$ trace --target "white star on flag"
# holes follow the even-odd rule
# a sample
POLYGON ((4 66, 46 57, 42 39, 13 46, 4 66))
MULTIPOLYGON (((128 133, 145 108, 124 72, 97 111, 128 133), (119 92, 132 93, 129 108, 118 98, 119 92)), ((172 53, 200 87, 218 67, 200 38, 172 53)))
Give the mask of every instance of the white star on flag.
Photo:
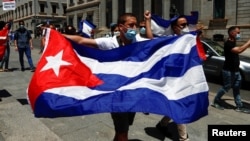
POLYGON ((59 53, 54 56, 50 56, 46 57, 47 63, 41 70, 41 72, 49 69, 53 69, 53 70, 57 77, 59 74, 59 72, 60 66, 65 65, 72 65, 72 64, 63 60, 62 59, 63 54, 63 50, 59 52, 59 53))

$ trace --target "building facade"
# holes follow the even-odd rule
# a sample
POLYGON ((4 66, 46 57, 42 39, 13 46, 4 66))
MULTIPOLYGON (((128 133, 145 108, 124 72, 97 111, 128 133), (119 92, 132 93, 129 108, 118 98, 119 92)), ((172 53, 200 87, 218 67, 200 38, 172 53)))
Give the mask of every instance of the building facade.
POLYGON ((199 22, 204 25, 204 36, 210 38, 217 34, 223 34, 226 39, 228 26, 237 25, 241 27, 242 41, 244 41, 250 38, 250 0, 25 0, 16 0, 16 10, 12 11, 4 11, 0 7, 0 20, 6 20, 10 18, 14 18, 14 28, 18 28, 17 24, 19 20, 24 20, 28 29, 33 30, 39 23, 49 21, 54 23, 58 26, 62 27, 69 23, 78 29, 79 23, 82 19, 87 19, 93 22, 97 26, 96 37, 101 36, 108 32, 110 23, 116 23, 118 16, 125 12, 131 12, 136 15, 139 21, 143 20, 143 14, 145 10, 150 10, 151 13, 159 15, 165 19, 169 19, 173 13, 172 9, 174 5, 176 8, 176 14, 183 15, 190 15, 190 11, 199 11, 199 22))
POLYGON ((113 23, 117 21, 117 17, 122 13, 127 12, 131 12, 137 15, 138 21, 143 20, 143 14, 145 10, 150 10, 154 14, 160 15, 165 19, 169 19, 171 15, 171 8, 173 5, 176 7, 178 14, 190 15, 191 11, 199 11, 199 22, 203 24, 205 28, 203 33, 205 37, 212 38, 216 34, 221 34, 227 37, 227 31, 228 27, 234 25, 238 25, 242 27, 242 40, 249 39, 250 35, 250 29, 249 31, 250 23, 250 0, 67 0, 67 22, 77 27, 80 20, 87 19, 93 22, 98 27, 99 31, 106 30, 107 33, 109 28, 110 23, 113 23))
POLYGON ((16 9, 14 10, 3 11, 2 4, 1 2, 0 7, 0 20, 8 21, 9 19, 13 19, 13 30, 15 30, 19 27, 17 22, 24 19, 25 27, 29 30, 35 31, 37 26, 42 23, 46 23, 47 22, 52 23, 56 25, 56 27, 60 28, 64 26, 66 23, 66 15, 67 1, 65 0, 16 0, 16 9))

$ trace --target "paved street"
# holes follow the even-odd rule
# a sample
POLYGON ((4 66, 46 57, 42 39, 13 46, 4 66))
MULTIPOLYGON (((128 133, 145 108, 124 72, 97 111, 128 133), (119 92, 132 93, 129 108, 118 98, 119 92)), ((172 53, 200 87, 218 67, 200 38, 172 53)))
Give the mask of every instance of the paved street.
MULTIPOLYGON (((48 118, 35 118, 26 99, 26 90, 33 73, 28 70, 24 71, 25 72, 20 71, 20 67, 17 54, 12 46, 11 51, 9 68, 13 69, 13 72, 0 72, 0 96, 2 100, 0 103, 0 141, 111 141, 114 135, 112 120, 109 114, 101 114, 82 116, 62 118, 46 119, 48 118)), ((209 115, 197 121, 187 125, 189 136, 191 141, 207 141, 207 127, 212 124, 219 125, 223 124, 236 125, 250 125, 250 121, 249 114, 235 112, 232 108, 223 110, 219 110, 209 106, 209 115)), ((155 126, 162 116, 153 114, 145 115, 141 113, 137 113, 135 118, 134 125, 130 127, 129 136, 130 141, 172 141, 160 133, 155 127, 155 126)), ((34 39, 34 44, 36 47, 32 52, 33 61, 36 64, 40 57, 39 50, 39 40, 34 39)), ((223 97, 230 106, 234 106, 233 98, 226 95, 223 97)), ((210 92, 209 96, 210 102, 215 94, 210 92)), ((250 101, 244 101, 246 105, 250 106, 250 101)), ((175 130, 174 125, 170 125, 173 132, 175 130)), ((26 62, 26 67, 29 67, 27 61, 26 62)))

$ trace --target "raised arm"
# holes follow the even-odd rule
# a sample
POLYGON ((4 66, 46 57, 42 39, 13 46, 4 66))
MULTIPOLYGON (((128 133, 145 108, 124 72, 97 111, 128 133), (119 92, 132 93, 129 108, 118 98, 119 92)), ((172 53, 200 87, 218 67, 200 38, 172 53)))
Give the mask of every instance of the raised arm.
POLYGON ((235 53, 239 54, 243 52, 248 48, 250 47, 250 41, 249 39, 246 43, 241 46, 239 46, 232 48, 232 50, 231 51, 235 53))
POLYGON ((147 10, 146 10, 144 14, 146 29, 146 34, 147 38, 152 39, 153 39, 153 34, 151 28, 151 12, 147 10))

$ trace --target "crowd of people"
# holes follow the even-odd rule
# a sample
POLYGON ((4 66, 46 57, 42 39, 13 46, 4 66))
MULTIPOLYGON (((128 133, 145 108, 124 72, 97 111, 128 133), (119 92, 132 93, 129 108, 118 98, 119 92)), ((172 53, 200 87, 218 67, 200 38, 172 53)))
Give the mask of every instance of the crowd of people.
MULTIPOLYGON (((139 22, 139 25, 136 16, 132 13, 125 13, 119 17, 117 23, 112 23, 110 26, 110 37, 90 38, 86 38, 78 35, 76 29, 72 25, 68 25, 65 30, 63 34, 66 38, 70 39, 75 42, 81 44, 91 47, 104 50, 108 50, 113 49, 130 44, 137 42, 148 40, 152 40, 155 38, 151 29, 151 15, 150 11, 145 11, 144 16, 144 20, 139 22), (139 27, 139 33, 137 33, 137 28, 139 27)), ((239 59, 238 54, 244 51, 250 47, 250 40, 242 46, 236 46, 236 41, 240 34, 240 27, 234 26, 230 27, 228 31, 229 37, 224 46, 226 59, 223 70, 224 85, 218 92, 213 102, 212 106, 219 109, 224 110, 223 106, 220 104, 221 98, 230 88, 233 88, 233 92, 235 101, 237 107, 235 111, 248 113, 247 109, 243 107, 240 96, 240 85, 241 77, 239 71, 239 59)), ((16 50, 19 54, 19 60, 21 68, 21 71, 25 71, 25 68, 23 60, 23 55, 25 54, 28 60, 29 66, 31 71, 35 71, 35 67, 32 60, 31 55, 31 49, 33 49, 32 39, 30 33, 25 29, 23 21, 19 21, 19 29, 15 32, 14 41, 14 45, 16 50)), ((113 141, 128 141, 128 136, 129 126, 133 124, 134 118, 137 113, 131 112, 125 112, 123 113, 111 113, 111 117, 113 121, 115 133, 113 141)), ((171 28, 174 34, 170 35, 162 35, 165 36, 179 36, 189 32, 188 22, 184 15, 179 15, 171 24, 171 28)), ((171 122, 173 122, 170 117, 165 116, 156 124, 156 128, 166 135, 171 136, 168 132, 167 126, 171 122)), ((177 124, 177 127, 180 141, 189 141, 189 137, 187 131, 187 127, 185 123, 181 124, 177 124)), ((0 71, 8 71, 8 62, 9 52, 6 47, 6 54, 1 61, 0 71), (5 63, 5 68, 3 68, 2 62, 5 63)), ((54 25, 45 25, 43 29, 41 41, 41 52, 43 52, 46 30, 48 28, 55 29, 54 25)), ((0 29, 4 28, 6 23, 2 24, 5 25, 0 29)), ((5 45, 7 48, 8 44, 5 45)))

